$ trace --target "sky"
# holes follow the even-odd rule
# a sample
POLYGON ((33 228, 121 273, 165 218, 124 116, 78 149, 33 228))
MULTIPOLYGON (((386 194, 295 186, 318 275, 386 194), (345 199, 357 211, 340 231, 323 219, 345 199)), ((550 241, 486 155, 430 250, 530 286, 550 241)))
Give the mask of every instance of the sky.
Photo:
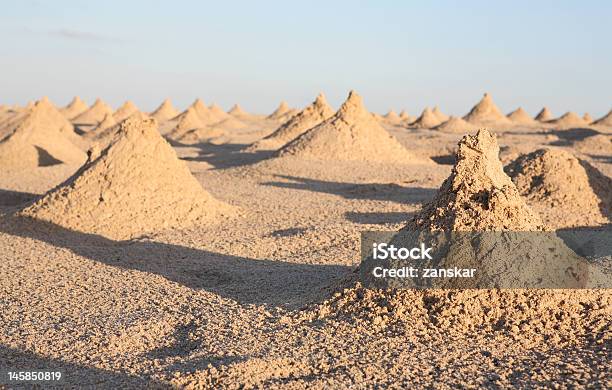
POLYGON ((64 105, 76 94, 90 103, 99 96, 115 108, 129 98, 145 111, 154 109, 165 97, 170 97, 178 108, 184 108, 198 96, 208 103, 216 102, 227 109, 237 102, 249 112, 270 113, 283 99, 296 108, 309 104, 321 90, 333 106, 338 107, 352 88, 362 95, 370 111, 406 110, 414 116, 426 106, 438 105, 448 114, 463 115, 488 91, 504 113, 521 106, 534 115, 545 104, 557 115, 569 110, 600 116, 612 109, 612 2, 608 1, 384 1, 179 1, 27 1, 0 1, 0 104, 22 104, 45 95, 58 105, 64 105))

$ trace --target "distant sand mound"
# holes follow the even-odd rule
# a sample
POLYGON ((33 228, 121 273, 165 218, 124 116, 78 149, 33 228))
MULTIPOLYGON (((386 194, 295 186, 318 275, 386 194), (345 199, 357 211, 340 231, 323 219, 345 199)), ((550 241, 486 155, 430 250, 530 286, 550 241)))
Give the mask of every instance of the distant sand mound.
POLYGON ((407 124, 414 122, 416 119, 416 118, 407 113, 405 110, 402 110, 399 115, 400 119, 401 119, 402 123, 407 124))
POLYGON ((138 111, 139 111, 137 106, 132 102, 132 101, 128 100, 125 103, 114 112, 113 116, 116 122, 120 122, 128 118, 134 113, 138 111))
POLYGON ((471 110, 463 119, 471 123, 479 125, 506 125, 511 123, 509 119, 503 114, 495 104, 491 96, 486 92, 483 97, 471 110))
POLYGON ((281 121, 286 121, 297 112, 295 109, 290 108, 286 101, 282 101, 277 109, 266 118, 270 120, 281 121))
POLYGON ((198 98, 194 101, 190 107, 192 108, 199 118, 202 124, 205 125, 213 124, 219 122, 218 117, 212 113, 202 100, 198 98))
POLYGON ((116 125, 117 121, 115 120, 114 115, 109 115, 107 114, 103 120, 92 130, 93 133, 97 133, 105 130, 116 125))
POLYGON ((169 99, 165 99, 159 107, 149 115, 159 123, 167 121, 179 115, 179 111, 174 107, 172 103, 169 99))
POLYGON ((25 114, 5 138, 0 141, 0 165, 3 169, 12 168, 33 168, 39 166, 45 166, 63 163, 82 163, 85 159, 85 154, 69 140, 77 135, 73 132, 73 126, 48 100, 43 98, 30 109, 25 114))
POLYGON ((330 118, 309 130, 279 150, 276 156, 295 156, 307 159, 324 160, 334 160, 408 163, 429 161, 419 159, 410 153, 392 136, 383 129, 371 113, 367 111, 363 104, 362 99, 356 92, 351 91, 347 99, 337 112, 330 118))
POLYGON ((429 129, 433 128, 437 126, 441 123, 440 119, 437 117, 429 107, 426 107, 418 118, 414 122, 410 124, 410 127, 417 128, 422 128, 429 129))
POLYGON ((218 122, 229 118, 231 116, 223 110, 220 106, 215 103, 213 103, 209 108, 211 114, 214 119, 218 122))
POLYGON ((402 119, 399 116, 394 110, 391 110, 385 114, 384 117, 383 117, 386 122, 392 124, 396 124, 400 123, 402 119))
POLYGON ((114 239, 128 239, 165 228, 175 228, 212 221, 232 211, 230 207, 216 200, 203 189, 171 147, 157 132, 155 120, 129 120, 122 123, 121 128, 109 146, 102 150, 90 149, 88 160, 79 171, 63 184, 49 192, 33 204, 22 210, 19 215, 50 222, 72 230, 102 235, 114 239))
POLYGON ((588 126, 588 123, 582 118, 575 113, 570 111, 558 118, 548 122, 559 128, 564 128, 583 127, 588 126))
POLYGON ((167 137, 175 140, 179 138, 189 131, 195 129, 204 127, 204 124, 199 116, 196 111, 196 108, 192 105, 185 111, 176 117, 177 125, 168 133, 167 137))
POLYGON ((509 114, 508 115, 508 119, 515 123, 525 125, 533 125, 537 123, 521 106, 514 111, 509 114))
POLYGON ((588 124, 590 124, 594 122, 594 120, 591 115, 587 112, 583 115, 582 119, 588 124))
POLYGON ((612 126, 612 110, 610 110, 606 115, 598 119, 591 124, 595 125, 608 126, 612 126))
POLYGON ((88 110, 84 112, 72 119, 72 122, 79 125, 96 125, 100 122, 103 121, 106 115, 113 115, 113 111, 111 107, 99 98, 95 102, 88 110))
POLYGON ((540 122, 547 122, 553 119, 553 116, 551 112, 548 108, 549 107, 543 107, 540 111, 536 116, 535 119, 540 122))
POLYGON ((295 139, 311 128, 333 116, 334 112, 327 102, 325 97, 322 93, 317 96, 315 101, 282 125, 273 133, 251 145, 247 150, 249 151, 266 150, 275 150, 295 139))
POLYGON ((83 113, 89 108, 86 103, 82 101, 80 97, 75 96, 69 104, 59 110, 66 118, 70 120, 83 113))
POLYGON ((439 106, 436 105, 433 109, 432 112, 440 122, 441 124, 449 119, 449 116, 445 114, 440 110, 439 106))
POLYGON ((202 142, 212 142, 213 140, 216 142, 224 142, 225 140, 220 138, 224 137, 225 133, 223 130, 218 128, 214 126, 206 126, 208 127, 196 128, 192 129, 173 139, 176 141, 187 145, 194 144, 202 142))
POLYGON ((587 226, 607 223, 612 204, 612 180, 602 174, 588 163, 580 160, 568 152, 556 149, 541 149, 521 156, 505 169, 512 178, 520 193, 528 199, 528 203, 543 216, 545 221, 551 226, 557 228, 587 226))
POLYGON ((470 123, 459 117, 451 116, 448 120, 433 128, 434 130, 438 130, 443 132, 456 133, 463 133, 463 134, 475 131, 477 128, 476 126, 470 123))

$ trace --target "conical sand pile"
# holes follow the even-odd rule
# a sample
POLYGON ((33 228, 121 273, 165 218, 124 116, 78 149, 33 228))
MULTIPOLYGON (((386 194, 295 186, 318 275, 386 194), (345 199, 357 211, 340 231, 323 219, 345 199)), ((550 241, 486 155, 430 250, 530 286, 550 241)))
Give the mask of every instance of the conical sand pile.
POLYGON ((363 104, 362 99, 356 92, 351 91, 347 99, 337 112, 330 118, 309 130, 279 150, 276 156, 295 156, 308 159, 323 160, 350 160, 405 163, 423 161, 412 155, 393 137, 383 129, 371 113, 367 111, 363 104))
POLYGON ((482 99, 471 110, 463 119, 471 123, 479 125, 502 125, 511 123, 509 119, 500 111, 493 101, 491 96, 487 93, 485 93, 482 99))
POLYGON ((418 117, 416 121, 411 124, 410 127, 431 129, 437 126, 441 123, 440 119, 435 115, 431 109, 427 107, 423 110, 422 114, 418 117))
POLYGON ((177 117, 177 124, 168 135, 168 138, 176 140, 182 136, 186 133, 191 130, 200 128, 205 127, 201 119, 197 113, 193 105, 184 112, 177 117))
POLYGON ((277 109, 266 118, 268 119, 278 121, 284 121, 288 120, 291 116, 295 114, 295 110, 290 108, 287 103, 288 102, 282 101, 277 109))
POLYGON ((117 121, 115 120, 114 115, 109 115, 107 114, 103 120, 91 131, 94 133, 98 133, 103 131, 116 125, 117 121))
POLYGON ((410 224, 411 228, 447 231, 529 231, 542 230, 543 225, 538 215, 530 210, 509 177, 505 174, 499 158, 499 147, 495 137, 485 130, 479 130, 477 134, 464 136, 459 144, 456 163, 450 176, 442 185, 433 201, 423 207, 422 211, 414 217, 410 224))
POLYGON ((75 96, 72 100, 67 106, 60 109, 60 113, 61 113, 68 119, 72 119, 89 109, 86 103, 82 101, 80 97, 75 96))
POLYGON ((607 223, 610 209, 612 205, 612 181, 586 162, 578 160, 575 156, 563 150, 551 149, 541 149, 534 152, 521 156, 507 167, 507 171, 516 185, 521 195, 527 198, 530 206, 540 213, 546 222, 555 228, 589 226, 607 223))
POLYGON ((124 102, 122 106, 117 109, 113 115, 114 118, 116 122, 120 122, 128 118, 133 114, 138 111, 139 111, 137 107, 132 101, 128 100, 124 102))
POLYGON ((63 184, 49 192, 32 205, 22 210, 20 215, 50 222, 72 230, 102 235, 114 239, 128 239, 165 228, 173 228, 208 222, 220 218, 222 214, 232 212, 230 207, 216 200, 203 189, 184 163, 178 159, 173 149, 157 132, 155 120, 129 120, 122 123, 121 128, 109 146, 103 150, 92 149, 89 153, 89 159, 77 173, 63 184))
POLYGON ((612 110, 610 110, 606 115, 601 118, 600 118, 593 122, 594 125, 608 126, 612 126, 612 110))
POLYGON ((169 99, 165 99, 159 107, 150 114, 151 117, 155 119, 158 123, 162 123, 175 117, 179 114, 178 110, 174 107, 172 103, 169 99))
POLYGON ((553 117, 551 111, 547 108, 549 107, 543 107, 540 111, 536 116, 535 119, 540 122, 547 122, 553 119, 553 117))
POLYGON ((235 104, 228 112, 231 116, 239 118, 247 118, 251 116, 252 115, 248 113, 242 109, 242 108, 239 104, 235 104))
POLYGON ((440 122, 441 124, 449 119, 449 116, 448 116, 441 111, 437 105, 433 108, 432 112, 440 122))
POLYGON ((274 132, 268 136, 252 145, 247 149, 248 151, 267 150, 275 150, 295 139, 311 128, 326 120, 335 114, 332 109, 328 104, 324 95, 320 93, 314 102, 293 117, 288 121, 282 125, 274 132))
POLYGON ((463 134, 471 132, 477 129, 477 127, 461 118, 457 117, 451 116, 448 120, 432 129, 438 130, 443 132, 456 133, 463 133, 463 134))
POLYGON ((537 123, 521 106, 514 111, 509 114, 508 115, 508 119, 515 123, 525 125, 532 125, 537 123))
POLYGON ((84 112, 72 119, 73 123, 81 125, 96 125, 100 122, 104 120, 105 116, 109 114, 113 116, 113 112, 112 108, 100 99, 98 98, 94 103, 88 110, 84 112))
POLYGON ((42 99, 29 109, 19 122, 10 130, 10 134, 0 141, 0 165, 3 169, 12 168, 29 168, 52 165, 60 163, 82 163, 85 158, 84 153, 70 141, 71 136, 78 137, 73 132, 73 125, 46 99, 42 99))
POLYGON ((400 118, 402 123, 407 124, 414 122, 416 119, 416 118, 410 115, 404 110, 402 110, 399 115, 400 118))
POLYGON ((588 123, 584 121, 584 119, 579 116, 575 113, 570 111, 566 113, 559 118, 548 122, 559 128, 564 128, 581 127, 588 126, 588 123))
POLYGON ((215 120, 217 122, 227 119, 231 116, 223 110, 220 106, 215 103, 213 103, 209 108, 209 110, 212 116, 215 120))
POLYGON ((387 114, 384 115, 384 120, 388 123, 393 124, 397 124, 401 122, 401 118, 399 116, 394 110, 390 110, 387 114))
POLYGON ((587 124, 590 124, 594 122, 594 120, 591 115, 588 112, 584 114, 582 118, 587 124))
POLYGON ((206 125, 216 123, 220 121, 210 110, 201 99, 197 98, 192 104, 189 108, 192 108, 199 118, 202 124, 202 125, 206 125))

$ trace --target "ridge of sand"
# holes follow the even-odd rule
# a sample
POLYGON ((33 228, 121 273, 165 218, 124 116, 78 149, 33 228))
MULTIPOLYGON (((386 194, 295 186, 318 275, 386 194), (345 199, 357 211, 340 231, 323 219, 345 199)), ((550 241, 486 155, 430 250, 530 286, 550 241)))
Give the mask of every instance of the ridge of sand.
POLYGON ((537 123, 522 107, 518 107, 517 109, 508 114, 508 119, 515 123, 528 125, 532 125, 537 123))
POLYGON ((189 131, 195 129, 204 127, 204 123, 202 122, 201 118, 197 113, 196 109, 193 105, 189 107, 185 111, 175 118, 178 121, 176 126, 168 133, 167 137, 171 139, 175 140, 182 136, 189 131))
POLYGON ((87 105, 79 96, 75 96, 68 105, 64 107, 59 110, 66 118, 70 120, 83 113, 90 108, 87 105))
POLYGON ((295 139, 313 127, 333 116, 334 112, 327 102, 324 94, 320 93, 313 103, 312 103, 279 127, 276 131, 251 145, 246 151, 269 150, 275 150, 295 139))
POLYGON ((72 137, 77 138, 72 125, 47 99, 43 98, 34 105, 20 120, 6 137, 0 141, 0 165, 4 168, 29 168, 52 165, 63 163, 82 163, 86 155, 69 139, 72 137))
POLYGON ((535 120, 539 121, 540 122, 547 122, 553 119, 553 116, 551 112, 548 107, 543 107, 537 115, 536 114, 535 120))
POLYGON ((179 111, 174 107, 170 99, 166 98, 160 105, 157 109, 150 113, 150 116, 154 119, 159 123, 161 123, 171 119, 179 115, 179 111))
POLYGON ((433 128, 437 126, 441 123, 440 119, 437 117, 429 107, 426 107, 418 118, 414 122, 410 124, 410 127, 417 128, 422 128, 429 129, 433 128))
POLYGON ((114 113, 113 116, 116 122, 120 122, 126 119, 131 116, 131 115, 137 111, 139 111, 138 107, 130 100, 126 100, 114 113))
POLYGON ((102 235, 112 239, 128 239, 165 228, 178 228, 197 223, 206 223, 231 212, 231 207, 215 199, 203 189, 171 147, 157 131, 155 119, 143 120, 125 120, 110 145, 104 149, 91 148, 87 162, 74 175, 61 185, 47 193, 31 205, 21 210, 19 215, 53 223, 72 230, 102 235))
POLYGON ((588 123, 582 118, 573 112, 569 111, 564 114, 560 117, 555 119, 548 122, 557 126, 556 127, 560 128, 581 127, 588 126, 588 123))
POLYGON ((485 93, 482 99, 471 109, 469 113, 465 115, 463 119, 469 122, 480 125, 493 124, 508 124, 512 122, 505 116, 495 104, 490 94, 485 93))
POLYGON ((111 107, 99 98, 97 98, 93 105, 86 111, 72 119, 72 123, 83 125, 96 125, 103 120, 105 116, 109 114, 113 116, 113 111, 111 107))
POLYGON ((312 128, 280 149, 275 156, 279 157, 288 156, 295 156, 307 159, 324 160, 340 160, 349 161, 354 160, 380 162, 410 163, 415 162, 431 162, 427 159, 420 159, 409 152, 391 135, 383 128, 369 111, 364 107, 362 99, 355 91, 351 91, 346 100, 340 108, 332 117, 312 128))
POLYGON ((540 213, 548 224, 556 228, 590 226, 607 223, 612 204, 612 180, 601 173, 595 168, 585 161, 580 160, 570 153, 564 150, 547 148, 537 150, 531 153, 522 155, 505 168, 522 196, 526 197, 530 206, 540 213))
POLYGON ((449 116, 443 113, 440 109, 438 105, 437 105, 433 108, 432 112, 438 119, 440 122, 441 123, 445 122, 445 121, 449 120, 449 116))
POLYGON ((423 207, 422 211, 416 215, 410 223, 414 228, 447 231, 538 231, 544 227, 538 215, 529 209, 513 182, 505 173, 499 157, 499 147, 495 136, 482 128, 474 135, 465 135, 459 143, 455 164, 451 174, 442 185, 434 199, 423 207))
POLYGON ((610 110, 607 114, 600 118, 596 120, 591 124, 595 125, 608 126, 612 126, 612 110, 610 110))
POLYGON ((475 131, 478 127, 459 117, 450 116, 448 120, 434 127, 433 129, 444 132, 455 133, 467 133, 475 131))

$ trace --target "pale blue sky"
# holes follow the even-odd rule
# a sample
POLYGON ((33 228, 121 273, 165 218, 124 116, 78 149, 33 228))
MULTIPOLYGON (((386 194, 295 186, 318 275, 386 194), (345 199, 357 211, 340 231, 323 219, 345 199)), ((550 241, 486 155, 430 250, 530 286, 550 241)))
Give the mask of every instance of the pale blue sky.
POLYGON ((181 109, 199 95, 208 103, 215 101, 227 109, 236 101, 250 111, 271 112, 282 98, 297 107, 308 103, 322 90, 336 108, 350 88, 359 91, 370 110, 382 112, 392 108, 416 114, 426 105, 439 104, 444 111, 462 115, 488 90, 503 111, 508 112, 520 104, 532 114, 547 104, 556 115, 568 110, 600 116, 612 107, 612 1, 314 1, 125 1, 0 1, 0 103, 21 103, 46 95, 62 106, 76 93, 90 103, 98 95, 115 107, 128 97, 143 109, 150 110, 168 95, 181 109))

